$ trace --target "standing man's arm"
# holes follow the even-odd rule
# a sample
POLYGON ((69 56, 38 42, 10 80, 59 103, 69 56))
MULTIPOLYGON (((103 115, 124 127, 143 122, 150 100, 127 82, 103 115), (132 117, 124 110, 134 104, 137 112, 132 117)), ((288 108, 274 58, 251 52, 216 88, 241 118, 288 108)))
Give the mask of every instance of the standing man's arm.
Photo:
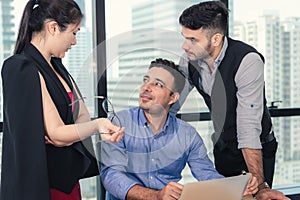
MULTIPOLYGON (((238 148, 242 149, 242 152, 248 168, 251 173, 258 179, 258 184, 261 185, 264 181, 261 146, 260 140, 260 136, 262 128, 261 125, 264 103, 264 65, 258 54, 254 53, 250 53, 245 56, 237 73, 235 79, 238 90, 237 95, 238 100, 237 115, 238 148)), ((256 195, 256 199, 261 200, 267 200, 271 199, 282 200, 288 200, 289 198, 285 197, 283 193, 266 187, 264 189, 260 189, 256 195)))
POLYGON ((264 182, 263 170, 262 159, 262 154, 260 149, 254 149, 246 148, 242 148, 242 152, 248 168, 249 172, 251 172, 253 176, 254 176, 258 179, 258 183, 259 185, 264 182))
POLYGON ((248 168, 251 173, 258 179, 258 183, 260 184, 264 181, 261 149, 260 136, 262 128, 261 125, 264 103, 264 64, 259 55, 255 53, 249 53, 244 57, 238 70, 235 79, 236 84, 238 89, 237 94, 238 103, 237 108, 237 128, 238 148, 241 149, 248 168))

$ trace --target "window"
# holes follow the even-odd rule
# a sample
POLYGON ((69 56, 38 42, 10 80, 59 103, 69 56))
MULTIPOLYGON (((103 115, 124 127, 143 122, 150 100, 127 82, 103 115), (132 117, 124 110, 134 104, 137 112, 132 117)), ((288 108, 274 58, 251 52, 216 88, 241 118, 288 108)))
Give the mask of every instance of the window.
MULTIPOLYGON (((122 2, 110 0, 106 2, 106 36, 108 44, 107 50, 108 56, 107 62, 108 72, 107 78, 108 82, 108 95, 116 105, 118 110, 127 109, 133 106, 137 106, 138 89, 142 75, 146 71, 150 61, 157 57, 164 57, 177 62, 182 54, 180 29, 178 18, 183 9, 200 1, 162 1, 158 0, 150 1, 128 1, 122 2), (158 11, 167 4, 168 9, 163 12, 158 11), (118 17, 116 13, 122 13, 122 20, 118 17)), ((266 58, 265 74, 267 99, 269 107, 272 101, 281 101, 274 104, 282 108, 298 107, 300 103, 298 96, 298 76, 299 59, 293 59, 298 45, 292 44, 298 40, 299 19, 299 13, 296 8, 297 2, 289 1, 289 2, 275 1, 256 2, 244 0, 228 0, 230 10, 229 25, 229 35, 236 39, 242 40, 257 48, 266 58)), ((295 175, 291 172, 298 162, 298 152, 290 142, 296 140, 299 130, 292 128, 294 124, 299 124, 298 117, 280 117, 273 119, 274 128, 280 145, 278 151, 274 185, 278 187, 294 184, 300 184, 295 175), (281 167, 287 158, 290 162, 283 165, 290 169, 284 171, 281 167)), ((194 103, 185 103, 181 111, 183 113, 207 111, 206 106, 201 102, 197 92, 192 92, 186 101, 194 103)), ((208 122, 195 122, 194 125, 205 140, 209 150, 211 143, 209 136, 212 132, 212 125, 208 122)), ((184 181, 189 181, 190 175, 184 173, 184 181)))
MULTIPOLYGON (((297 59, 298 44, 299 36, 295 30, 299 30, 300 26, 300 15, 295 6, 299 2, 291 0, 283 2, 278 0, 274 1, 267 0, 263 1, 229 0, 229 6, 233 15, 232 26, 234 33, 230 35, 236 39, 242 40, 252 45, 265 56, 266 60, 265 65, 265 71, 266 93, 268 102, 279 100, 283 102, 277 104, 279 108, 290 107, 299 107, 300 103, 298 86, 299 84, 299 75, 298 69, 300 64, 297 59), (246 25, 250 23, 255 24, 255 29, 249 32, 246 25), (256 38, 256 41, 249 41, 247 37, 256 38), (244 33, 240 33, 241 27, 246 27, 244 33)), ((300 181, 296 174, 300 173, 298 167, 299 161, 299 139, 298 135, 299 131, 299 117, 280 117, 278 118, 273 118, 274 129, 279 143, 277 154, 275 175, 274 180, 274 187, 283 188, 292 185, 300 186, 300 181)))
MULTIPOLYGON (((107 94, 114 106, 116 111, 129 108, 137 105, 139 86, 151 60, 160 57, 170 59, 178 63, 183 51, 181 47, 182 39, 180 26, 177 20, 184 8, 201 1, 198 0, 189 0, 185 1, 177 0, 128 0, 124 1, 114 0, 105 0, 106 48, 107 94)), ((286 1, 276 0, 252 1, 246 0, 227 0, 230 9, 229 28, 229 35, 235 39, 240 39, 257 48, 266 58, 265 74, 267 99, 270 106, 272 101, 282 101, 274 104, 280 108, 293 108, 300 107, 299 93, 300 89, 300 70, 296 69, 300 66, 299 51, 300 16, 297 5, 299 1, 293 0, 286 1)), ((95 25, 95 0, 76 0, 84 13, 84 19, 81 29, 77 37, 77 44, 66 56, 63 61, 78 84, 84 96, 92 96, 97 94, 97 84, 101 75, 96 66, 94 58, 96 52, 95 40, 96 36, 95 25)), ((300 156, 299 117, 277 117, 272 119, 279 144, 274 182, 275 188, 282 189, 289 186, 297 186, 299 193, 300 181, 300 156)), ((12 54, 18 26, 26 1, 20 0, 0 0, 0 53, 1 67, 3 60, 12 54)), ((183 113, 204 112, 208 111, 197 91, 192 91, 188 97, 180 112, 183 113)), ((205 141, 210 156, 212 159, 212 146, 210 138, 213 128, 211 121, 203 121, 199 122, 190 122, 199 132, 205 141)), ((99 190, 95 178, 82 180, 82 198, 88 200, 95 199, 99 190)), ((88 105, 90 113, 95 118, 98 114, 95 102, 89 100, 88 105)), ((183 172, 183 183, 193 181, 188 169, 183 172)), ((0 101, 0 121, 2 121, 2 95, 0 101)), ((2 142, 0 133, 0 150, 2 142)))

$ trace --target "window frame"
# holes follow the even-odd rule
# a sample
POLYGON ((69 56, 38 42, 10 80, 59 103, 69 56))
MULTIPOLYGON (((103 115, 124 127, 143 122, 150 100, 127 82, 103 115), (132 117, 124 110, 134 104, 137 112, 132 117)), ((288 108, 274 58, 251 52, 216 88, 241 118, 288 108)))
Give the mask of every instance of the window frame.
MULTIPOLYGON (((95 39, 94 44, 97 46, 104 43, 103 48, 100 49, 96 48, 98 52, 97 53, 98 57, 97 58, 97 74, 102 74, 102 75, 97 83, 97 89, 98 95, 107 96, 107 76, 105 67, 106 65, 106 48, 105 50, 106 32, 105 0, 94 0, 93 3, 94 4, 92 12, 95 17, 94 22, 93 30, 95 34, 94 39, 95 39)), ((291 108, 279 108, 276 106, 274 107, 269 107, 270 113, 272 118, 275 117, 281 117, 300 116, 300 108, 295 107, 291 108)), ((209 112, 196 112, 194 113, 185 113, 177 114, 177 118, 178 117, 188 122, 197 121, 205 121, 210 120, 210 116, 209 112)), ((97 179, 97 199, 100 200, 105 199, 105 190, 101 183, 99 175, 96 179, 97 179)), ((98 106, 98 112, 97 117, 106 117, 106 113, 103 111, 101 106, 98 106)), ((0 131, 2 134, 3 128, 3 123, 1 120, 0 125, 0 131)), ((228 7, 228 0, 220 0, 228 7)), ((280 188, 280 190, 284 192, 284 191, 289 189, 288 187, 286 188, 280 188)), ((300 195, 299 191, 298 193, 292 194, 287 196, 293 197, 293 195, 300 195)), ((300 188, 295 189, 300 191, 300 188)))
MULTIPOLYGON (((97 45, 98 45, 106 40, 106 36, 105 25, 106 21, 105 14, 105 0, 96 0, 96 25, 97 45)), ((268 108, 272 117, 299 116, 300 116, 300 108, 279 108, 276 106, 272 106, 268 108)), ((188 122, 197 121, 204 121, 211 120, 209 112, 196 112, 194 113, 183 113, 177 114, 177 118, 178 117, 188 122)), ((103 76, 100 79, 98 86, 99 95, 107 95, 107 74, 102 72, 103 76)), ((97 62, 97 69, 101 72, 105 71, 105 66, 106 61, 97 62)), ((105 198, 105 194, 102 193, 106 190, 101 186, 101 192, 100 190, 101 200, 105 198)), ((220 0, 228 7, 230 0, 220 0)), ((103 52, 99 52, 101 56, 103 58, 107 58, 102 56, 107 54, 104 49, 103 52)), ((284 191, 289 189, 288 187, 286 188, 280 188, 280 190, 284 192, 284 191)), ((102 116, 103 111, 99 110, 99 116, 102 116)), ((227 29, 227 34, 228 36, 230 24, 227 29)), ((300 193, 296 194, 288 195, 291 197, 294 195, 299 195, 300 193)), ((99 71, 98 74, 102 74, 99 71)), ((272 101, 270 105, 273 105, 272 101)), ((299 190, 300 192, 300 187, 299 190)))

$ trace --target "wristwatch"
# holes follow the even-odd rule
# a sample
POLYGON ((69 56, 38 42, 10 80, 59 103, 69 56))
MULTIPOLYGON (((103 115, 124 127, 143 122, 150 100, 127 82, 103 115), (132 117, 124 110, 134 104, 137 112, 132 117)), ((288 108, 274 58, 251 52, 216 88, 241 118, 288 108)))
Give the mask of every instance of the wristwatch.
POLYGON ((264 189, 269 188, 270 188, 267 182, 264 182, 259 185, 258 186, 258 192, 264 189))
POLYGON ((262 190, 265 189, 270 188, 267 182, 264 182, 259 185, 258 186, 258 191, 253 195, 254 199, 256 199, 256 195, 262 190))

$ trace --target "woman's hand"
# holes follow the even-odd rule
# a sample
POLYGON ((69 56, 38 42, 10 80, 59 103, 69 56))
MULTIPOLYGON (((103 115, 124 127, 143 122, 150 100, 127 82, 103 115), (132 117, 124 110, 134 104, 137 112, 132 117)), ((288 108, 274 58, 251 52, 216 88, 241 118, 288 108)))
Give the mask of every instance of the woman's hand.
POLYGON ((113 125, 109 119, 105 118, 99 118, 92 121, 85 122, 76 124, 63 125, 55 129, 52 134, 53 138, 49 133, 45 135, 45 144, 51 144, 57 147, 60 147, 72 145, 75 142, 81 141, 95 133, 99 133, 102 140, 106 142, 119 142, 123 136, 124 128, 113 125))
POLYGON ((101 139, 106 142, 118 142, 122 139, 124 130, 124 127, 119 127, 112 124, 111 121, 106 118, 98 118, 98 131, 100 134, 101 139))

